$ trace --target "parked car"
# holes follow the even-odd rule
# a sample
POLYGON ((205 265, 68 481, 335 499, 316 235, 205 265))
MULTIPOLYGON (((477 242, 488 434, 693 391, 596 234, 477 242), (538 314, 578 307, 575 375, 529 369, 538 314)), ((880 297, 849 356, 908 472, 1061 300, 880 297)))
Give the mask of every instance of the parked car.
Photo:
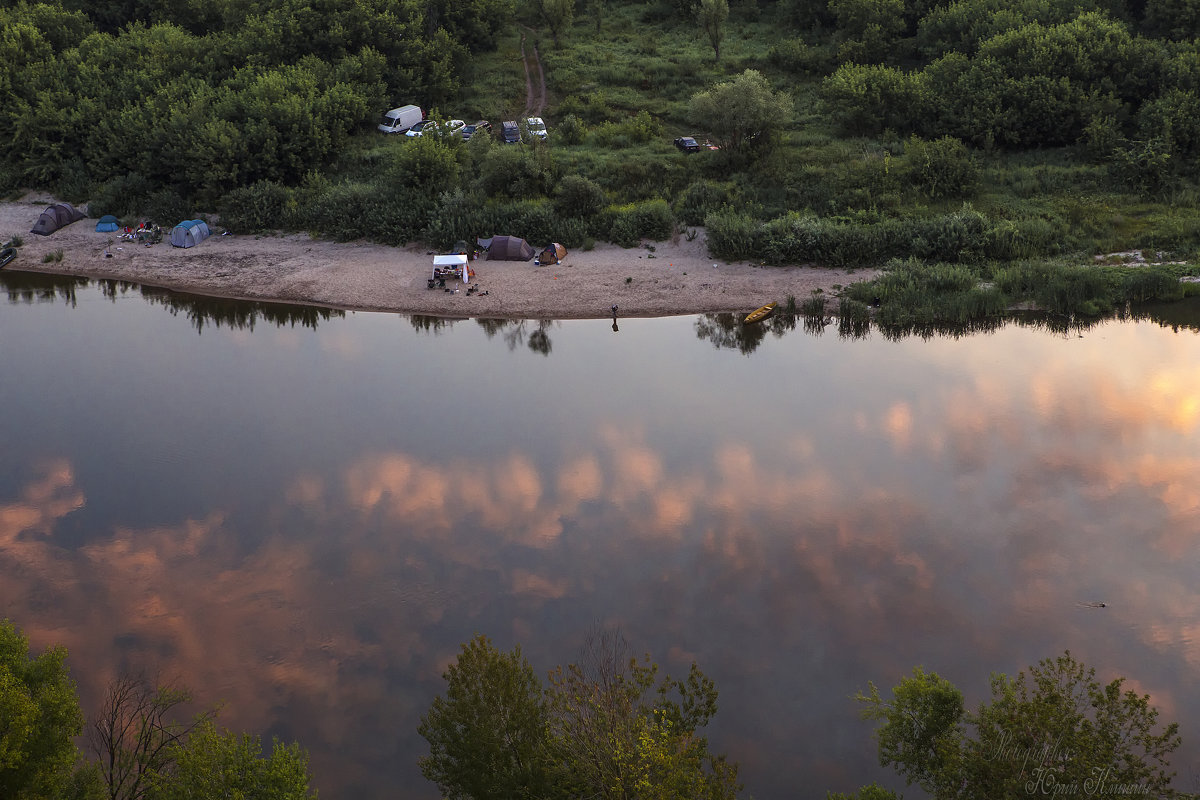
POLYGON ((424 115, 422 110, 418 106, 412 105, 407 105, 390 110, 386 113, 377 128, 382 133, 400 133, 405 132, 422 120, 424 115))
POLYGON ((699 144, 695 138, 690 136, 676 138, 674 141, 675 146, 683 152, 688 153, 699 152, 701 148, 699 144))
POLYGON ((548 137, 548 131, 545 123, 541 117, 531 117, 526 120, 527 129, 531 138, 539 139, 545 141, 548 137))
POLYGON ((418 137, 427 134, 442 137, 457 134, 465 127, 465 121, 457 119, 440 122, 426 120, 412 127, 405 135, 411 137, 418 137))
POLYGON ((522 140, 518 124, 514 121, 504 121, 502 124, 502 142, 509 144, 518 143, 522 140))
POLYGON ((490 123, 484 120, 481 120, 473 124, 467 125, 462 129, 462 139, 468 140, 477 133, 487 134, 491 133, 492 127, 490 123))

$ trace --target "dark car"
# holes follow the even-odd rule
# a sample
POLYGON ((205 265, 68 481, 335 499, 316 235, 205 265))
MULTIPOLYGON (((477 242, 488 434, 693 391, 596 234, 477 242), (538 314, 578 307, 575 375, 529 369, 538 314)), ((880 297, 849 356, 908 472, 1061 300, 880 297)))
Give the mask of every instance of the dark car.
POLYGON ((502 141, 505 143, 519 143, 521 139, 520 131, 519 127, 515 121, 506 121, 502 123, 502 141))
POLYGON ((493 126, 488 122, 484 120, 479 121, 466 126, 462 130, 462 139, 468 140, 477 133, 490 134, 493 126))
POLYGON ((674 139, 675 146, 683 152, 691 153, 700 151, 700 145, 694 137, 687 136, 674 139))

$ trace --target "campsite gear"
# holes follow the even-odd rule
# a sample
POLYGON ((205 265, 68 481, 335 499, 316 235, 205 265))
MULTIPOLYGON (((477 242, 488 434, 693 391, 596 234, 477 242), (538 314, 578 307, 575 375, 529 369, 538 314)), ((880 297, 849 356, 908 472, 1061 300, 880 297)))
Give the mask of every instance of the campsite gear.
POLYGON ((470 267, 468 257, 465 253, 434 256, 432 276, 428 282, 428 288, 443 287, 446 279, 457 279, 466 282, 475 276, 474 270, 470 267))
POLYGON ((534 257, 536 251, 523 238, 508 236, 496 236, 489 239, 479 239, 478 244, 486 250, 488 260, 516 260, 527 261, 534 257))
POLYGON ((749 324, 758 322, 764 320, 772 314, 777 305, 777 302, 771 302, 750 313, 744 320, 744 324, 749 324))
POLYGON ((186 248, 194 246, 210 235, 209 227, 203 220, 185 220, 172 229, 170 235, 170 241, 173 246, 186 248))
POLYGON ((7 247, 0 251, 0 269, 1 269, 13 260, 17 253, 16 249, 13 247, 7 247))
POLYGON ((386 112, 381 123, 377 126, 377 130, 384 133, 404 133, 424 118, 424 112, 416 105, 406 105, 386 112))
POLYGON ((558 243, 550 243, 539 255, 536 263, 539 265, 554 264, 558 264, 566 256, 567 252, 564 246, 558 243))
POLYGON ((96 232, 115 232, 119 230, 118 219, 113 215, 103 215, 100 219, 96 226, 96 232))
POLYGON ((67 203, 59 203, 47 207, 41 214, 31 230, 31 234, 48 235, 69 224, 84 218, 86 214, 67 203))

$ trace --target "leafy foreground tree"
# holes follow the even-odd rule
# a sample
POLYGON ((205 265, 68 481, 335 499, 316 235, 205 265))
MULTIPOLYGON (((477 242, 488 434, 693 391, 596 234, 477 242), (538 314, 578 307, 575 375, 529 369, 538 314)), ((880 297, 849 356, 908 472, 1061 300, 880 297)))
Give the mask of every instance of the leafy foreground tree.
POLYGON ((502 654, 482 635, 464 645, 456 663, 446 671, 447 695, 435 699, 418 730, 430 742, 431 755, 421 760, 421 771, 452 800, 483 800, 487 798, 583 797, 631 800, 725 800, 737 796, 736 766, 709 754, 706 739, 696 734, 716 712, 716 689, 694 664, 686 680, 657 679, 658 668, 648 658, 631 658, 626 642, 616 634, 604 633, 591 638, 580 662, 552 672, 550 689, 545 691, 519 648, 502 654))
POLYGON ((212 720, 206 718, 192 733, 185 744, 173 745, 173 768, 154 777, 149 797, 153 800, 202 800, 221 798, 236 800, 315 800, 317 793, 309 788, 308 755, 297 743, 285 745, 275 739, 269 755, 263 756, 261 740, 255 736, 218 731, 212 720))
POLYGON ((991 677, 991 699, 974 714, 966 713, 962 693, 945 679, 917 668, 893 689, 891 701, 883 699, 874 684, 856 698, 865 704, 863 716, 883 723, 876 733, 881 764, 894 766, 910 785, 916 783, 937 800, 952 798, 968 800, 1055 794, 1132 794, 1160 798, 1180 796, 1171 787, 1170 756, 1181 744, 1176 722, 1158 731, 1158 710, 1149 704, 1149 696, 1122 689, 1123 677, 1102 686, 1093 670, 1076 661, 1069 652, 1053 660, 1047 659, 1012 678, 998 673, 991 677))
POLYGON ((73 743, 83 727, 83 718, 72 682, 65 667, 66 649, 61 647, 52 648, 36 658, 30 658, 28 641, 10 621, 4 619, 0 624, 0 798, 7 800, 35 800, 94 796, 99 787, 93 770, 78 764, 79 754, 73 743))
POLYGON ((509 653, 500 653, 486 636, 479 635, 463 646, 456 662, 443 674, 448 686, 444 697, 436 697, 429 711, 422 717, 418 732, 429 741, 431 754, 420 761, 421 774, 436 784, 449 800, 497 798, 534 798, 550 796, 552 766, 549 760, 548 709, 539 680, 517 646, 509 653))
POLYGON ((732 158, 769 149, 784 128, 791 123, 794 105, 790 96, 785 92, 773 92, 767 79, 758 71, 747 69, 742 74, 694 95, 689 103, 688 119, 703 130, 709 130, 717 144, 732 158))

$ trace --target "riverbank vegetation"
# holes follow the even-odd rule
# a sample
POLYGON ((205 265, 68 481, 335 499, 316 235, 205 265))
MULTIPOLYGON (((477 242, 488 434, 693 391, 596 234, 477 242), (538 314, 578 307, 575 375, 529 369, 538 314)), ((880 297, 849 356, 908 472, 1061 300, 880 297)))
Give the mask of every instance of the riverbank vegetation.
POLYGON ((990 0, 846 0, 624 1, 477 0, 468 4, 408 0, 213 2, 201 7, 148 0, 18 2, 2 8, 0 83, 12 100, 0 110, 0 189, 42 188, 101 213, 173 221, 216 210, 234 231, 287 228, 335 238, 441 246, 500 232, 579 247, 599 239, 630 245, 706 226, 712 255, 727 259, 843 266, 894 266, 869 292, 888 320, 950 319, 1002 312, 1001 297, 1086 316, 1146 295, 1165 300, 1181 292, 1168 278, 1194 274, 1200 240, 1200 52, 1186 5, 1168 0, 1033 0, 1015 6, 990 0), (540 112, 551 123, 549 140, 508 147, 485 135, 468 141, 381 135, 373 127, 382 111, 411 101, 441 117, 498 121, 540 112), (1136 278, 1094 263, 1096 255, 1148 252, 1150 261, 1181 262, 1136 278), (683 154, 671 142, 684 133, 719 148, 683 154))
POLYGON ((421 760, 421 772, 438 786, 445 797, 460 800, 525 797, 550 798, 699 798, 733 800, 740 790, 736 765, 709 752, 707 740, 700 732, 717 712, 717 692, 713 683, 694 663, 685 679, 658 676, 659 667, 646 656, 638 659, 620 635, 606 630, 590 636, 578 662, 554 670, 546 687, 517 647, 507 653, 498 650, 485 635, 463 645, 456 660, 445 673, 446 694, 435 699, 418 727, 431 752, 421 760))
POLYGON ((118 676, 108 688, 103 705, 85 718, 66 665, 67 650, 56 646, 37 656, 31 655, 27 638, 7 620, 0 620, 0 797, 10 800, 199 800, 238 797, 266 800, 307 800, 316 796, 309 788, 308 756, 298 745, 275 742, 265 755, 259 737, 219 730, 214 709, 189 716, 185 712, 193 698, 188 690, 155 684, 140 676, 118 676), (78 738, 84 739, 90 752, 86 757, 75 745, 78 738))

